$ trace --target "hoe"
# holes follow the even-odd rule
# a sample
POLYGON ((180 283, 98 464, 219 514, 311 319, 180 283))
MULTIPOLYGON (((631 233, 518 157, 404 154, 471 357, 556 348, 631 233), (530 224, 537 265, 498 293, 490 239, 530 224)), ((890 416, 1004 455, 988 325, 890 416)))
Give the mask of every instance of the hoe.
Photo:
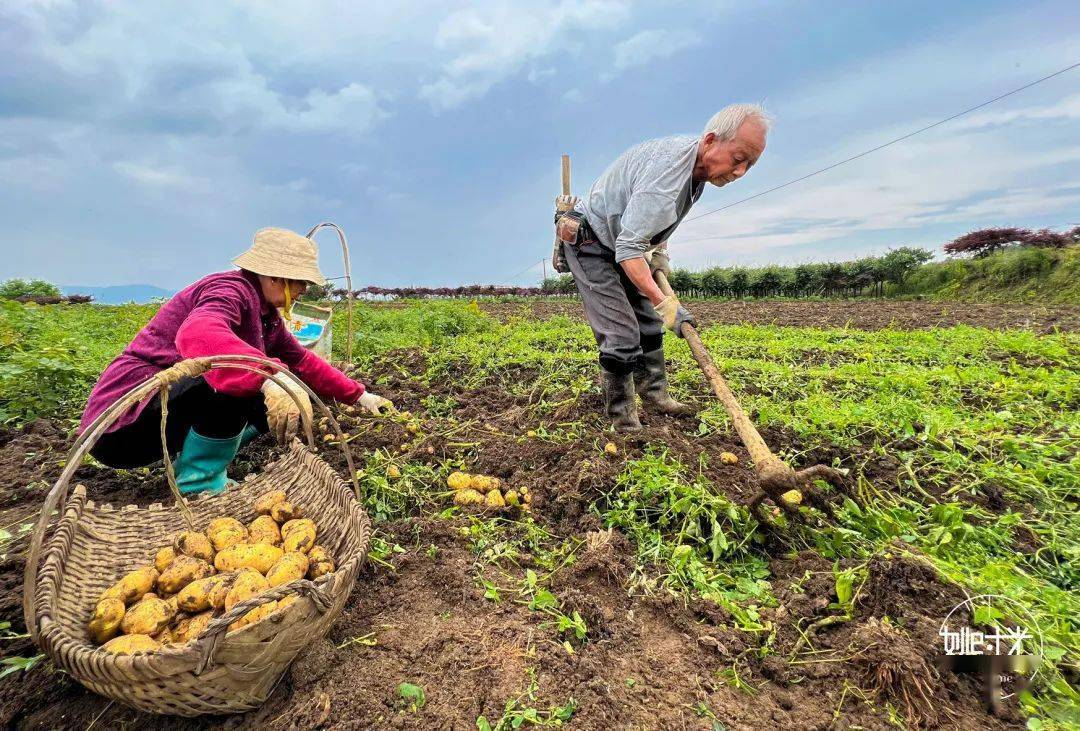
MULTIPOLYGON (((765 522, 764 500, 769 499, 793 519, 800 519, 798 507, 805 497, 808 504, 832 516, 831 506, 813 487, 813 480, 820 479, 847 493, 849 492, 839 471, 826 465, 817 465, 796 471, 785 462, 773 454, 754 425, 742 409, 693 326, 684 323, 682 333, 695 359, 702 370, 713 391, 722 403, 744 445, 752 459, 760 490, 750 504, 751 511, 765 522)), ((664 272, 656 272, 654 276, 658 287, 665 296, 670 296, 673 292, 664 272)))

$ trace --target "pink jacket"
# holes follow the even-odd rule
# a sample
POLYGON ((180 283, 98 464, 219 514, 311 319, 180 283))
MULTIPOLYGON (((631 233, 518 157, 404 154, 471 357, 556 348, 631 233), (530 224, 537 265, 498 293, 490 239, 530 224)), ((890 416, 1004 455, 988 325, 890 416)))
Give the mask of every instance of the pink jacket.
MULTIPOLYGON (((120 355, 106 368, 92 391, 82 417, 80 432, 123 394, 149 377, 183 359, 220 354, 238 354, 268 357, 287 367, 322 398, 354 404, 365 391, 363 384, 350 378, 304 347, 288 332, 276 310, 263 299, 256 276, 240 271, 210 274, 178 293, 166 303, 120 355)), ((216 369, 203 376, 211 388, 230 395, 255 396, 265 378, 255 373, 233 369, 216 369)), ((150 400, 144 400, 121 415, 108 431, 113 431, 135 421, 150 400)))

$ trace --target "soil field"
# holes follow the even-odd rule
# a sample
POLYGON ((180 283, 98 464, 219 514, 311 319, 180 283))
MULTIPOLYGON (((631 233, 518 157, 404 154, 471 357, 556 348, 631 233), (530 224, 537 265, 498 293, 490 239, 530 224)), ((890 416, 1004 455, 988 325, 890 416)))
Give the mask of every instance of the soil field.
MULTIPOLYGON (((645 431, 625 438, 605 429, 587 330, 557 323, 527 330, 494 329, 369 357, 361 374, 400 409, 398 416, 379 419, 337 409, 377 529, 373 552, 341 619, 297 660, 263 708, 243 715, 189 720, 146 715, 89 692, 45 661, 0 680, 0 726, 7 728, 506 729, 538 725, 588 729, 1023 728, 1024 718, 1014 699, 988 712, 981 677, 936 669, 941 619, 971 592, 947 571, 954 554, 931 550, 921 536, 937 525, 917 523, 897 534, 875 533, 865 526, 879 518, 869 503, 960 507, 962 521, 999 535, 995 521, 1022 507, 1006 481, 969 483, 961 470, 930 480, 936 458, 914 437, 852 427, 851 434, 774 419, 765 404, 793 399, 769 379, 741 372, 736 351, 728 352, 735 382, 773 447, 799 466, 822 462, 846 469, 868 507, 835 532, 813 515, 806 526, 759 525, 744 510, 756 491, 747 455, 717 413, 687 354, 671 346, 675 392, 703 411, 698 417, 670 418, 644 413, 645 431), (454 508, 444 479, 452 468, 493 476, 532 495, 531 510, 454 508), (423 703, 407 702, 398 691, 403 682, 423 688, 423 703), (724 465, 717 457, 726 450, 740 456, 738 465, 724 465)), ((0 548, 0 622, 10 622, 3 657, 31 657, 36 651, 23 632, 21 602, 26 530, 58 472, 71 438, 70 422, 41 420, 0 433, 0 524, 14 535, 0 548)), ((862 314, 823 303, 709 303, 694 310, 703 322, 757 322, 819 327, 932 327, 944 316, 969 324, 971 309, 943 315, 939 303, 885 303, 862 314), (913 304, 920 314, 896 319, 913 304)), ((170 502, 161 469, 122 472, 86 464, 77 476, 100 504, 170 502)), ((1043 330, 1078 321, 1076 312, 992 308, 989 324, 1043 330)), ((980 345, 988 361, 1040 372, 1076 355, 1046 346, 1024 359, 980 345)), ((1006 531, 1001 553, 1021 562, 1056 550, 1040 531, 1006 531)), ((266 464, 279 449, 265 436, 246 448, 229 471, 237 480, 266 464)), ((539 302, 524 309, 511 303, 481 306, 495 316, 575 314, 578 303, 539 302)), ((795 341, 793 355, 770 353, 774 361, 842 367, 846 356, 830 351, 811 363, 795 341)), ((341 472, 346 466, 336 444, 320 441, 320 453, 341 472)), ((999 411, 1002 406, 969 387, 972 409, 999 411)), ((807 384, 792 385, 805 398, 807 384)))
MULTIPOLYGON (((911 300, 738 300, 728 301, 706 300, 687 300, 686 304, 702 327, 717 324, 750 324, 824 328, 847 327, 868 330, 887 328, 908 329, 964 325, 1002 329, 1021 328, 1041 333, 1056 332, 1075 332, 1080 330, 1080 307, 1068 305, 1012 305, 911 300)), ((516 316, 550 317, 557 314, 585 318, 579 299, 568 298, 564 300, 536 300, 524 303, 510 302, 480 303, 483 310, 501 318, 516 316)))

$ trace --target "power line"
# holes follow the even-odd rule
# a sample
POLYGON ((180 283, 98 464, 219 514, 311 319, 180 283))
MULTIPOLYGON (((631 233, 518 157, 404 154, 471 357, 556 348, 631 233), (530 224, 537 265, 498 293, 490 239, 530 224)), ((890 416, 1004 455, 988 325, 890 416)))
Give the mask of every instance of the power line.
POLYGON ((546 259, 541 259, 530 264, 511 277, 504 277, 496 281, 511 283, 537 265, 542 265, 546 259))
POLYGON ((808 179, 863 157, 963 116, 1072 70, 1080 66, 1078 62, 979 104, 867 150, 827 166, 758 193, 684 220, 684 224, 728 209, 808 179))

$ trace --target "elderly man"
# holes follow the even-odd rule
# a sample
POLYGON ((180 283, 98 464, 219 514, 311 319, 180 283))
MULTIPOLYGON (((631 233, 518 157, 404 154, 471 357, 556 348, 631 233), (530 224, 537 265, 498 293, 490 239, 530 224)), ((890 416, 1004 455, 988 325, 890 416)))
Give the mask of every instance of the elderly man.
POLYGON ((646 141, 627 150, 605 171, 573 209, 557 217, 556 269, 572 272, 598 345, 606 410, 617 432, 641 430, 635 399, 635 388, 645 408, 673 415, 689 413, 690 409, 668 395, 663 346, 664 326, 681 337, 682 324, 695 322, 674 296, 664 297, 651 275, 655 271, 670 272, 665 243, 700 196, 706 182, 720 187, 743 177, 764 151, 771 119, 759 105, 737 104, 726 107, 711 118, 701 137, 675 136, 646 141))

